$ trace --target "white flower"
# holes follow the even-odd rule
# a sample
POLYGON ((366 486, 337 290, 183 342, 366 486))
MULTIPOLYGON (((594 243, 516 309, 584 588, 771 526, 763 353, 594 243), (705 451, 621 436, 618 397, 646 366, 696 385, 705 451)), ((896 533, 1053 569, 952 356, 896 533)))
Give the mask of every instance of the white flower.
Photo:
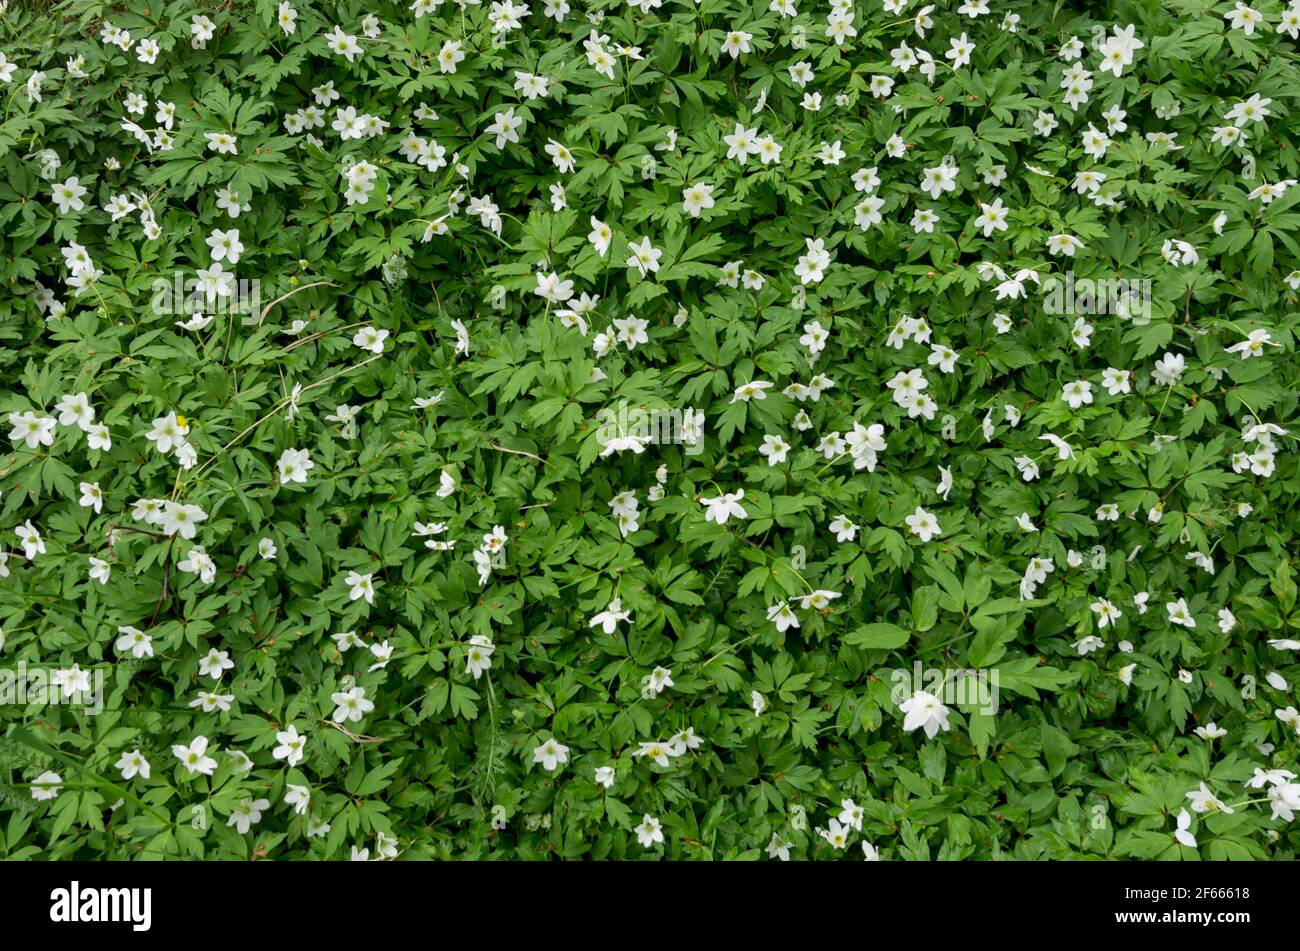
POLYGON ((62 779, 58 773, 47 770, 39 775, 31 784, 31 794, 33 799, 37 801, 43 801, 55 799, 60 792, 62 779))
POLYGON ((1188 608, 1185 598, 1179 598, 1178 600, 1165 604, 1170 622, 1191 629, 1196 628, 1196 623, 1188 608))
POLYGON ((939 466, 940 478, 936 487, 936 492, 942 500, 947 501, 953 485, 953 475, 950 467, 939 466))
POLYGON ((1245 782, 1244 787, 1254 789, 1263 788, 1266 784, 1273 785, 1284 785, 1290 780, 1296 778, 1296 774, 1292 771, 1287 769, 1276 769, 1264 770, 1255 768, 1253 777, 1245 782))
POLYGON ((244 249, 244 245, 239 241, 239 229, 231 229, 225 232, 218 229, 212 232, 206 240, 211 252, 213 262, 227 261, 232 264, 237 263, 244 249))
POLYGON ((55 417, 40 417, 29 411, 22 413, 9 413, 9 422, 13 428, 8 437, 15 445, 21 440, 27 449, 35 449, 39 446, 51 446, 54 440, 56 421, 55 417))
POLYGON ((849 828, 843 825, 836 819, 831 819, 826 830, 818 830, 819 835, 823 838, 833 847, 837 849, 844 849, 847 844, 849 828))
POLYGON ((1119 619, 1122 615, 1118 608, 1110 601, 1104 598, 1092 603, 1090 608, 1098 616, 1098 629, 1104 629, 1119 619))
POLYGON ((103 494, 98 482, 80 482, 79 489, 81 495, 79 505, 93 509, 97 515, 102 511, 103 499, 103 494))
POLYGON ((1102 371, 1102 384, 1109 395, 1114 396, 1131 392, 1131 378, 1132 374, 1128 371, 1108 367, 1102 371))
POLYGON ((649 237, 643 237, 640 242, 629 242, 630 255, 625 263, 627 267, 637 270, 643 278, 658 272, 663 251, 652 246, 649 237))
POLYGON ((1275 820, 1280 819, 1287 822, 1291 822, 1296 812, 1300 812, 1300 784, 1294 783, 1272 785, 1266 793, 1271 802, 1271 818, 1275 820))
POLYGON ((727 33, 721 48, 723 52, 727 53, 734 59, 738 58, 742 53, 749 53, 751 49, 749 43, 753 36, 750 32, 738 31, 732 31, 727 33))
POLYGON ((295 766, 303 760, 306 738, 298 733, 297 728, 290 724, 285 730, 276 732, 276 740, 279 745, 272 750, 273 758, 277 760, 285 759, 288 766, 295 766))
POLYGON ((953 70, 969 65, 971 55, 975 49, 975 44, 968 40, 967 34, 963 32, 959 38, 950 38, 950 49, 944 54, 946 58, 952 60, 953 70))
POLYGON ((798 628, 800 625, 797 617, 786 601, 781 601, 767 609, 767 619, 773 622, 778 632, 783 633, 791 627, 798 628))
POLYGON ((292 35, 296 29, 296 25, 297 11, 287 2, 283 2, 279 4, 277 12, 277 23, 286 35, 292 35))
POLYGON ((1048 433, 1038 436, 1040 440, 1048 441, 1056 448, 1058 455, 1058 460, 1063 461, 1071 458, 1073 452, 1071 447, 1063 440, 1053 434, 1048 433))
POLYGON ((661 767, 670 767, 670 758, 680 754, 671 743, 667 743, 656 741, 640 742, 638 748, 632 755, 642 757, 661 767))
POLYGON ((912 404, 920 393, 928 388, 928 382, 919 368, 908 371, 900 371, 892 378, 886 382, 886 387, 891 390, 894 401, 901 406, 906 407, 912 404))
POLYGON ((172 745, 172 752, 185 768, 189 776, 197 773, 210 776, 216 768, 218 762, 206 754, 209 743, 208 737, 200 735, 194 739, 188 746, 180 744, 172 745))
POLYGON ((572 173, 576 167, 576 160, 572 153, 567 147, 551 138, 544 150, 552 159, 558 170, 563 173, 572 173))
POLYGON ((146 433, 146 439, 154 443, 157 450, 162 453, 167 453, 178 447, 185 442, 185 438, 189 431, 188 420, 178 416, 174 412, 170 412, 165 416, 152 420, 152 429, 146 433))
POLYGON ((233 155, 237 154, 237 140, 235 136, 224 132, 209 132, 203 134, 209 149, 219 154, 226 154, 233 155))
POLYGON ((60 398, 55 408, 60 414, 58 420, 59 424, 65 426, 76 426, 84 431, 88 429, 95 417, 95 411, 90 405, 86 392, 65 395, 60 398))
POLYGON ((250 797, 245 797, 232 809, 227 825, 235 827, 240 835, 248 832, 251 826, 260 823, 263 811, 269 808, 270 804, 267 799, 254 799, 250 797))
POLYGON ((110 578, 111 572, 111 568, 108 562, 94 556, 89 556, 89 562, 90 566, 89 575, 90 578, 103 584, 107 584, 110 578))
POLYGON ((535 764, 539 763, 548 771, 553 772, 568 760, 569 747, 560 744, 553 737, 533 749, 533 760, 535 764))
POLYGON ((1273 341, 1270 332, 1266 329, 1256 329, 1249 334, 1247 339, 1226 348, 1227 353, 1239 354, 1243 360, 1262 355, 1266 346, 1280 346, 1273 341))
POLYGON ((769 858, 776 858, 782 861, 790 861, 790 843, 780 838, 778 834, 774 832, 765 851, 769 858))
POLYGON ((1178 382, 1185 369, 1185 358, 1180 354, 1167 352, 1156 362, 1152 376, 1159 385, 1172 385, 1178 382))
POLYGON ((925 511, 922 507, 917 506, 915 512, 904 519, 911 533, 919 537, 922 542, 928 542, 934 537, 942 534, 942 529, 936 517, 925 511))
POLYGON ((30 561, 35 559, 37 555, 46 554, 46 549, 43 537, 29 519, 13 531, 24 550, 24 557, 30 561))
POLYGON ((841 801, 841 811, 838 817, 839 822, 861 832, 865 811, 850 798, 846 798, 841 801))
POLYGON ((376 662, 370 665, 367 669, 370 673, 385 668, 391 659, 393 654, 394 648, 387 640, 377 643, 373 643, 369 645, 369 649, 376 662))
POLYGON ((129 752, 123 752, 115 766, 121 773, 123 780, 129 780, 137 776, 146 780, 150 778, 151 772, 150 764, 138 748, 129 752))
POLYGON ((1093 635, 1088 635, 1076 642, 1072 645, 1080 656, 1084 656, 1105 646, 1103 641, 1098 637, 1093 635))
POLYGON ((300 815, 306 815, 310 804, 310 789, 306 786, 287 783, 283 801, 292 807, 295 814, 300 815))
POLYGON ((1066 384, 1062 391, 1062 399, 1066 401, 1071 409, 1077 409, 1084 405, 1091 404, 1093 400, 1091 385, 1088 381, 1079 380, 1066 384))
POLYGON ((1227 121, 1238 126, 1244 125, 1246 121, 1261 122, 1271 114, 1267 107, 1274 101, 1270 98, 1265 98, 1253 93, 1249 98, 1231 108, 1224 117, 1227 121))
POLYGON ((648 677, 646 686, 648 691, 656 695, 660 694, 666 689, 676 685, 671 676, 671 669, 660 666, 656 666, 648 677))
POLYGON ((1263 15, 1257 11, 1243 3, 1237 2, 1233 10, 1223 15, 1225 19, 1229 20, 1229 26, 1233 29, 1240 29, 1248 37, 1252 35, 1256 26, 1264 21, 1263 15))
POLYGON ((731 402, 749 402, 752 398, 761 401, 766 399, 765 391, 775 385, 767 381, 752 381, 735 388, 731 402))
POLYGON ((352 602, 364 598, 368 604, 373 604, 374 600, 373 574, 364 574, 351 570, 345 577, 345 584, 349 586, 349 597, 352 602))
POLYGON ((352 339, 353 344, 359 348, 377 354, 383 354, 385 341, 389 335, 389 331, 385 329, 378 329, 369 325, 359 329, 352 339))
POLYGON ((1300 734, 1300 714, 1294 706, 1289 706, 1282 709, 1276 709, 1274 712, 1275 716, 1283 723, 1295 730, 1297 734, 1300 734))
POLYGON ((88 192, 87 188, 80 184, 78 177, 74 176, 61 183, 54 186, 51 193, 52 199, 58 207, 60 214, 65 215, 71 211, 76 212, 82 211, 85 206, 83 199, 88 192))
POLYGON ((1192 812, 1203 813, 1211 810, 1220 811, 1230 815, 1234 810, 1214 796, 1203 781, 1199 785, 1199 789, 1187 793, 1186 797, 1191 803, 1192 812))
POLYGON ((187 705, 192 708, 201 708, 203 713, 211 713, 217 711, 228 712, 231 708, 231 704, 234 699, 234 694, 225 695, 212 691, 205 691, 187 705))
POLYGON ((932 366, 937 366, 942 373, 949 374, 955 372, 956 364, 960 354, 943 344, 932 344, 931 353, 926 362, 932 366))
POLYGON ((726 155, 727 160, 734 159, 741 165, 745 164, 749 155, 758 153, 757 141, 758 129, 746 129, 741 123, 736 123, 733 133, 723 136, 723 141, 729 146, 726 155))
POLYGON ((820 283, 825 278, 825 269, 831 264, 831 253, 825 250, 825 240, 820 238, 815 239, 805 238, 806 252, 799 256, 794 272, 803 285, 820 283))
POLYGON ((695 218, 700 217, 703 211, 711 209, 715 206, 715 201, 712 195, 713 185, 705 183, 698 183, 685 189, 682 194, 683 208, 688 215, 695 218))
POLYGON ((118 632, 121 636, 115 641, 115 648, 120 654, 130 652, 131 656, 136 659, 153 656, 152 637, 148 634, 134 627, 128 626, 118 626, 118 632))
POLYGON ((616 598, 610 602, 606 610, 595 615, 590 621, 590 626, 594 628, 600 627, 607 636, 614 633, 618 622, 627 620, 630 616, 630 612, 621 610, 621 599, 616 598))
POLYGON ((589 221, 592 229, 588 236, 588 240, 593 246, 602 259, 608 251, 612 238, 612 231, 607 224, 592 216, 589 221))
POLYGON ((1008 227, 1007 220, 1010 210, 1004 206, 1001 198, 996 198, 992 204, 979 202, 981 213, 974 218, 974 225, 984 231, 984 237, 991 237, 995 231, 1006 231, 1008 227))
POLYGON ((836 541, 842 543, 854 540, 859 530, 859 526, 844 515, 839 513, 828 525, 828 529, 836 535, 836 541))
POLYGON ((207 515, 202 509, 195 505, 177 503, 169 500, 164 503, 160 524, 164 534, 169 535, 179 534, 183 539, 192 539, 196 536, 198 523, 206 519, 207 515))
POLYGON ((936 166, 924 168, 922 182, 920 186, 921 190, 928 193, 932 199, 939 199, 942 193, 955 191, 957 186, 956 181, 961 168, 955 164, 942 163, 936 166))
POLYGON ((655 817, 645 814, 641 823, 635 827, 638 843, 647 848, 664 842, 664 836, 660 821, 655 817))
POLYGON ((765 435, 758 453, 767 459, 769 466, 775 466, 785 462, 791 447, 778 435, 765 435))
POLYGON ((905 715, 904 730, 910 732, 922 727, 928 738, 933 738, 941 729, 947 731, 950 727, 948 721, 949 710, 936 696, 924 690, 916 690, 912 696, 900 703, 900 708, 905 715))
POLYGON ((366 714, 374 710, 375 705, 373 701, 366 699, 364 687, 356 686, 348 690, 331 693, 331 701, 336 704, 332 719, 340 724, 350 722, 360 722, 366 714))
POLYGON ((287 484, 291 482, 301 484, 306 482, 307 473, 315 466, 310 458, 308 449, 285 449, 277 463, 280 484, 287 484))
POLYGON ((732 493, 726 493, 719 497, 710 498, 702 497, 698 500, 706 507, 705 520, 722 525, 731 517, 742 518, 748 518, 747 510, 740 504, 740 500, 744 498, 744 489, 739 489, 732 493))
POLYGON ((438 58, 440 72, 444 74, 454 74, 457 70, 457 64, 465 60, 466 55, 462 50, 462 41, 445 41, 442 46, 437 58, 438 58))
POLYGON ((474 635, 470 640, 470 645, 466 652, 467 672, 477 680, 481 677, 482 673, 491 667, 491 657, 495 649, 493 642, 484 635, 474 635))
POLYGON ((1067 234, 1051 235, 1047 240, 1048 251, 1054 255, 1062 255, 1074 258, 1076 251, 1085 248, 1084 243, 1074 236, 1067 234))
POLYGON ((673 736, 669 741, 672 756, 679 756, 684 754, 689 750, 694 750, 703 745, 704 739, 696 735, 693 727, 688 727, 673 736))

